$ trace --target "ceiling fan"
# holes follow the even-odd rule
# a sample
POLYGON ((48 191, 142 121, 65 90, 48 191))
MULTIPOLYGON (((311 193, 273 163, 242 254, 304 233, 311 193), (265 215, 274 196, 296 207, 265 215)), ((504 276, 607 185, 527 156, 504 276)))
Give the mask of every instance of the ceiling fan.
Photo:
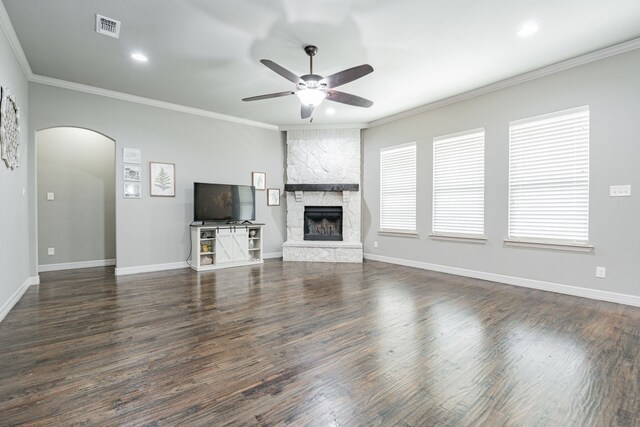
POLYGON ((335 102, 366 108, 372 106, 373 102, 367 99, 351 94, 335 90, 335 88, 360 78, 374 71, 373 66, 365 64, 341 71, 326 77, 313 74, 313 57, 319 49, 315 46, 310 45, 303 48, 310 59, 310 74, 299 76, 270 60, 262 59, 260 62, 272 70, 295 84, 295 90, 286 91, 245 98, 241 101, 254 101, 291 95, 296 94, 301 102, 301 119, 310 118, 315 107, 319 105, 325 99, 335 102))

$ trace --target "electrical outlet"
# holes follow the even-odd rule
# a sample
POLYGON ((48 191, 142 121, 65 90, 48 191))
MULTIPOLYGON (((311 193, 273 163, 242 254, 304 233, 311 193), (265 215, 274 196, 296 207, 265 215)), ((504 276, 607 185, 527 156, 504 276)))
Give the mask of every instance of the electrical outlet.
POLYGON ((50 256, 56 255, 55 254, 55 248, 48 248, 47 254, 50 256))
POLYGON ((53 192, 47 192, 47 201, 53 201, 55 197, 53 192))
POLYGON ((378 242, 376 241, 374 241, 374 248, 378 248, 378 242))
POLYGON ((596 269, 596 277, 601 278, 606 278, 606 269, 605 267, 597 266, 596 269))
POLYGON ((610 187, 610 196, 613 197, 630 197, 631 195, 631 185, 613 185, 611 186, 610 187))

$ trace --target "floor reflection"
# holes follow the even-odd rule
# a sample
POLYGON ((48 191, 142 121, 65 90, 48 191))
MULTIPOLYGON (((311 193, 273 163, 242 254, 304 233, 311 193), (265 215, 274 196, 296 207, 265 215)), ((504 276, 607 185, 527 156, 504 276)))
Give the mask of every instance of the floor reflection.
POLYGON ((0 412, 7 424, 16 425, 47 419, 51 425, 86 424, 89 413, 95 424, 125 424, 140 420, 190 425, 216 425, 222 421, 238 425, 308 425, 579 426, 640 425, 640 313, 639 309, 375 262, 358 265, 326 265, 318 263, 292 263, 270 260, 258 268, 233 268, 197 274, 187 269, 114 278, 103 269, 81 272, 44 274, 39 290, 31 288, 0 325, 0 394, 9 398, 0 402, 0 412))
POLYGON ((419 367, 419 339, 416 328, 417 318, 415 305, 411 293, 401 286, 385 287, 377 288, 376 295, 377 306, 375 318, 378 334, 378 354, 384 374, 396 380, 414 374, 419 367))

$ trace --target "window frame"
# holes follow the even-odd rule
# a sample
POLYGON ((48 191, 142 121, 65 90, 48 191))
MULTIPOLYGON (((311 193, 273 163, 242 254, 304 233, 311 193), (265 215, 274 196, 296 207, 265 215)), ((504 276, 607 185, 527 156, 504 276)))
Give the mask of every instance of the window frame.
POLYGON ((590 210, 591 206, 590 189, 591 172, 590 167, 591 123, 591 114, 589 105, 585 105, 579 107, 562 110, 549 113, 512 121, 509 122, 509 131, 508 178, 507 186, 508 190, 507 237, 504 241, 506 246, 538 248, 567 251, 588 252, 592 250, 594 246, 589 242, 590 234, 590 210), (512 235, 512 210, 513 206, 512 199, 512 154, 513 156, 512 132, 515 127, 542 122, 552 119, 581 113, 586 113, 587 119, 586 163, 587 167, 586 178, 586 192, 587 196, 586 211, 586 239, 584 240, 558 238, 551 236, 540 237, 512 235))
POLYGON ((430 237, 435 240, 447 240, 474 243, 486 243, 485 219, 486 215, 485 195, 486 191, 485 145, 486 137, 486 129, 482 127, 440 136, 433 137, 432 176, 432 211, 431 232, 430 237), (481 134, 482 150, 482 233, 454 232, 450 232, 436 231, 436 151, 437 145, 448 142, 453 143, 458 139, 462 137, 481 134))
POLYGON ((407 143, 399 144, 380 148, 379 152, 379 170, 380 174, 379 181, 379 226, 378 233, 380 234, 412 236, 417 236, 417 183, 417 143, 415 141, 407 143), (383 189, 383 168, 382 164, 384 152, 401 149, 413 147, 414 151, 414 173, 413 177, 414 185, 414 194, 413 229, 397 228, 383 228, 383 210, 384 206, 383 189))

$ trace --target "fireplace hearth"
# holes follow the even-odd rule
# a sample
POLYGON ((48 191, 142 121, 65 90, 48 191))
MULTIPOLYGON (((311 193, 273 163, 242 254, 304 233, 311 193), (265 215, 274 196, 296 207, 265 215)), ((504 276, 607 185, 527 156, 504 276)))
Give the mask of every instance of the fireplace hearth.
POLYGON ((304 240, 329 241, 343 241, 342 224, 343 210, 341 206, 305 206, 304 213, 304 240))

